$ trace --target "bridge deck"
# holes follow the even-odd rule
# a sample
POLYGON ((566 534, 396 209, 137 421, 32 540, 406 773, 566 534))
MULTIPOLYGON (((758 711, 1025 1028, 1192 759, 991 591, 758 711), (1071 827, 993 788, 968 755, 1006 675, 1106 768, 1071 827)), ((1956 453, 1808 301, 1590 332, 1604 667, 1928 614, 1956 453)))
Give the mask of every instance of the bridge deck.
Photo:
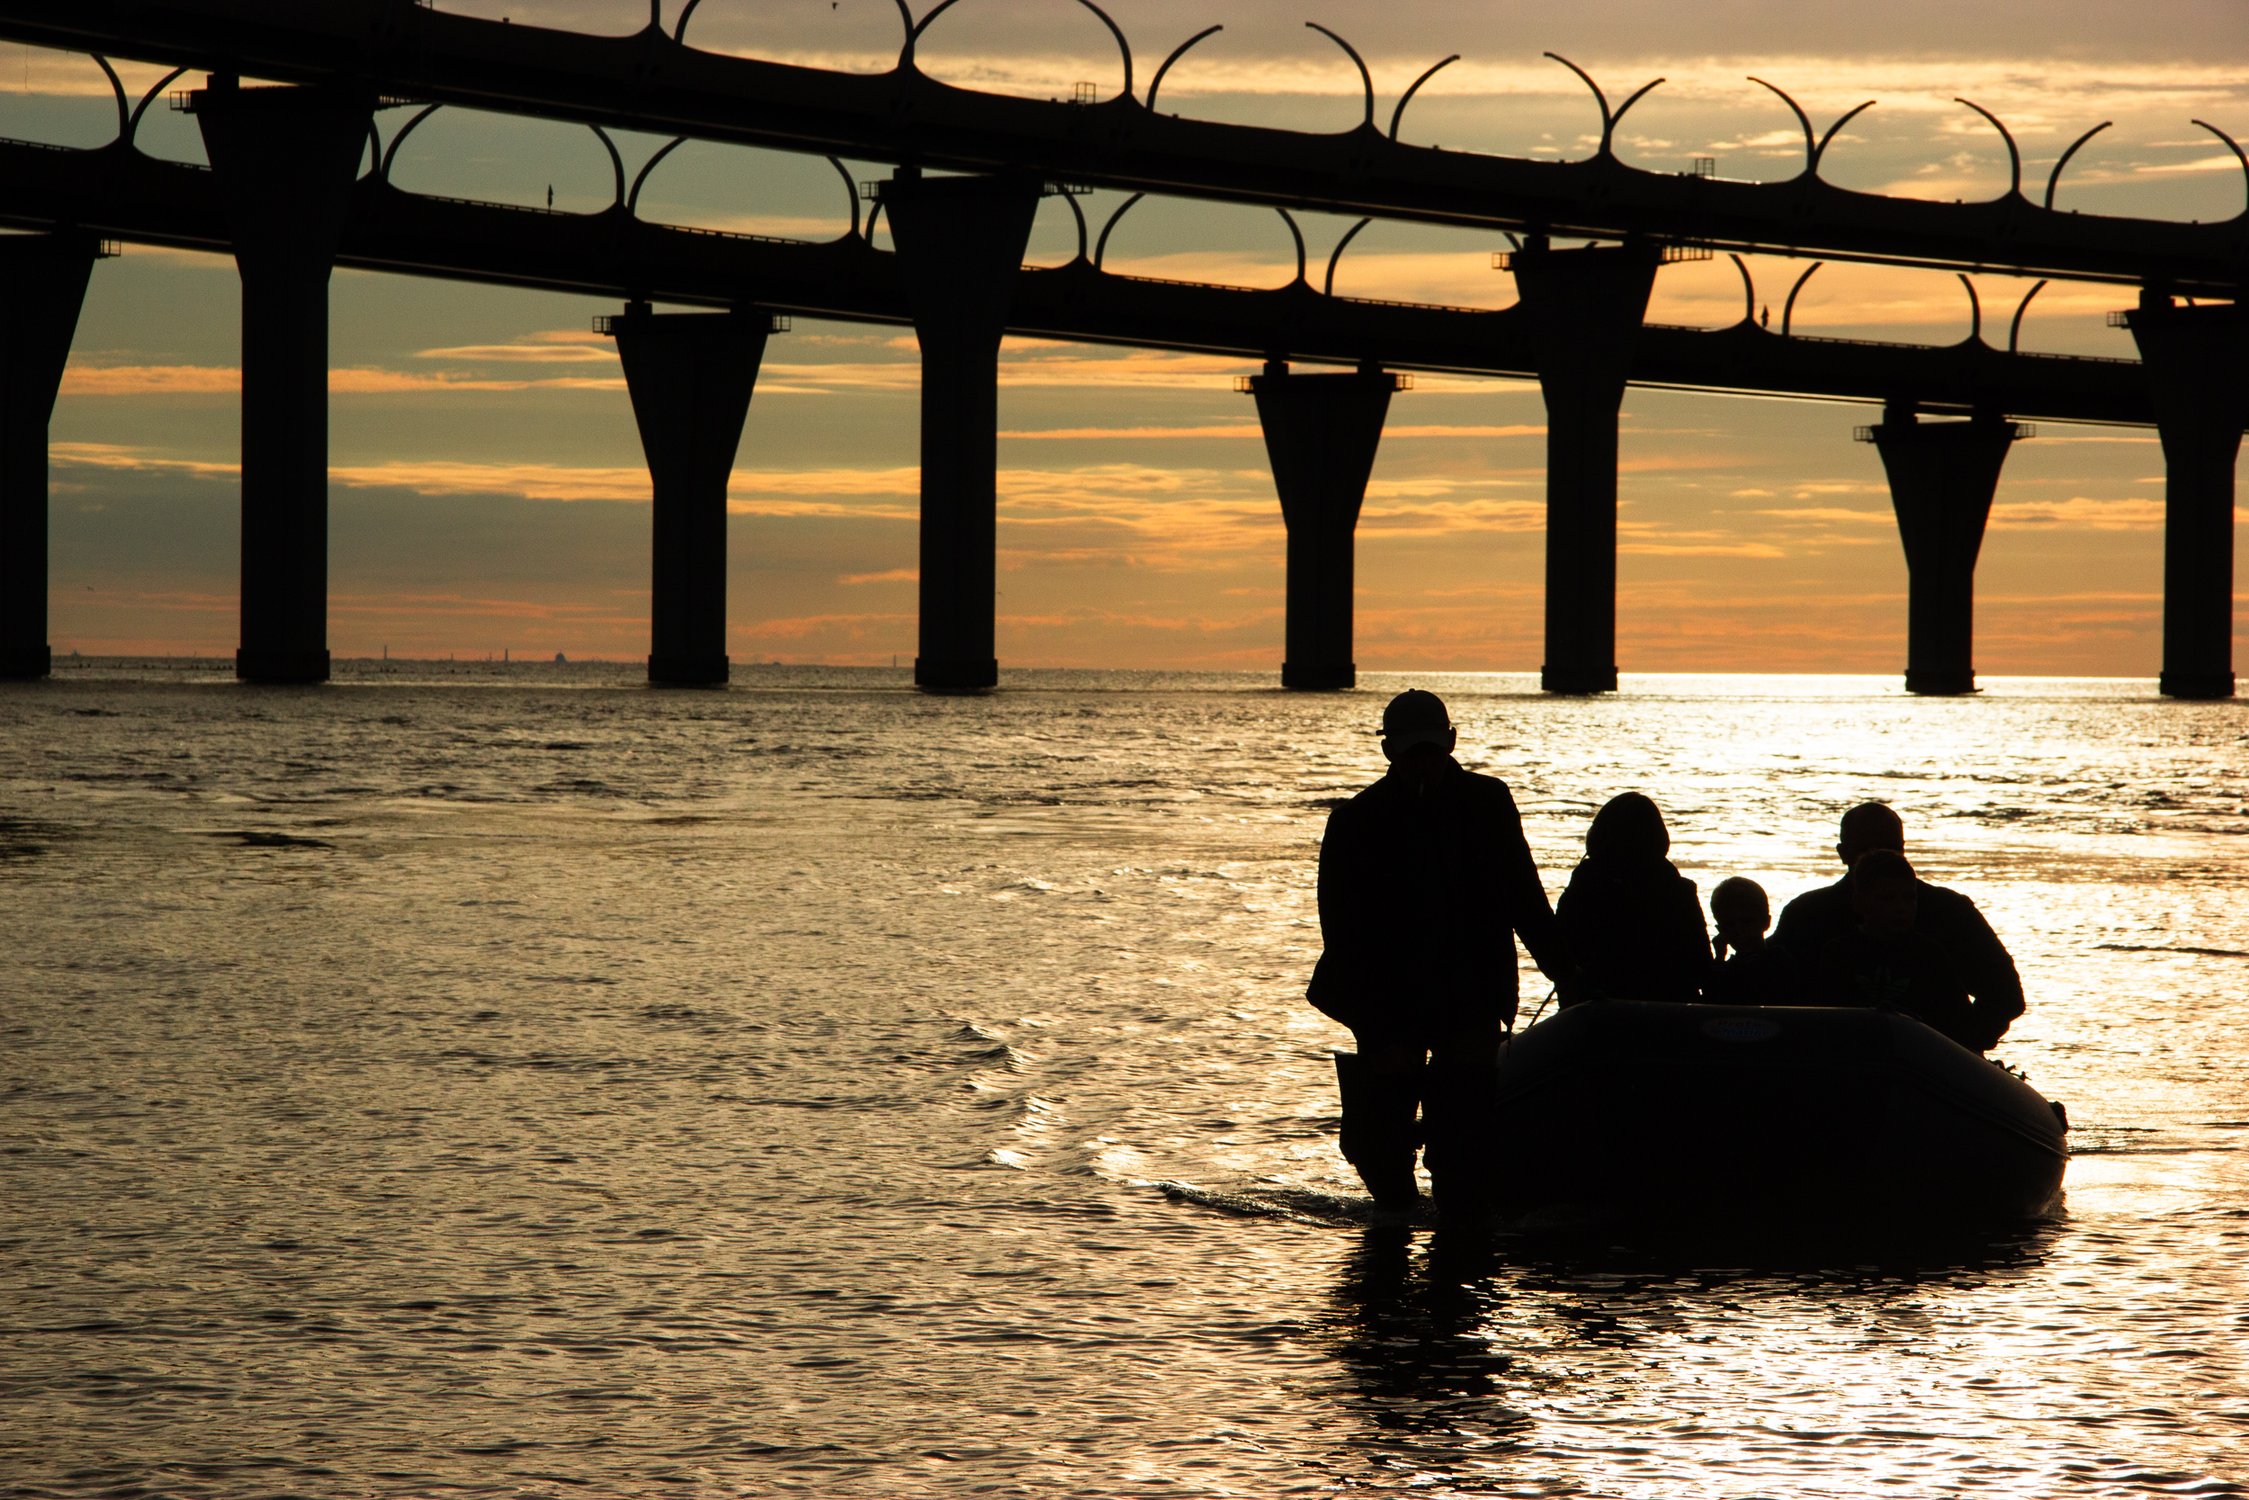
POLYGON ((1115 98, 1087 105, 997 95, 947 86, 913 67, 910 41, 893 71, 872 76, 701 52, 652 24, 631 36, 603 37, 461 16, 395 0, 13 0, 0 11, 0 38, 207 70, 795 151, 1340 213, 1609 238, 1639 236, 1733 250, 2168 286, 2178 292, 2235 296, 2249 276, 2249 206, 2228 222, 2203 224, 2057 211, 2014 191, 1984 203, 1946 203, 1845 190, 1806 170, 1788 181, 1759 183, 1641 170, 1604 151, 1576 163, 1530 160, 1404 144, 1375 129, 1370 86, 1367 124, 1343 134, 1314 134, 1185 118, 1151 109, 1128 87, 1115 98))
MULTIPOLYGON (((911 323, 893 256, 853 237, 817 244, 641 221, 618 209, 590 215, 406 193, 371 175, 358 183, 337 262, 343 266, 592 295, 704 306, 754 305, 806 316, 891 324, 911 323)), ((1535 379, 1537 359, 1530 332, 1515 308, 1478 309, 1331 296, 1300 282, 1277 289, 1249 289, 1107 273, 1084 261, 1025 270, 1019 279, 1007 331, 1022 336, 1240 357, 1381 366, 1406 371, 1535 379)), ((1745 322, 1715 331, 1651 324, 1641 328, 1631 373, 1634 384, 1684 390, 1845 401, 1917 400, 1927 411, 1991 410, 2034 420, 2149 425, 2154 417, 2136 360, 2005 352, 1976 341, 1939 347, 1776 333, 1745 322)), ((127 241, 230 254, 232 247, 208 168, 154 159, 117 145, 87 151, 0 140, 0 176, 10 183, 0 222, 22 229, 72 227, 127 241)))

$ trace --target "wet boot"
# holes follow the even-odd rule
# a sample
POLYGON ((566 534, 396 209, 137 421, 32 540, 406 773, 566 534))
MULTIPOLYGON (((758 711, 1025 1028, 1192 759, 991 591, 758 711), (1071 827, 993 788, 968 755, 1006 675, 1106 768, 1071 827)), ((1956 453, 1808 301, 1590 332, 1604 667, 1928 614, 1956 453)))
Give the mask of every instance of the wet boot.
POLYGON ((1333 1053, 1342 1105, 1339 1149, 1355 1168, 1379 1207, 1394 1211, 1414 1209, 1421 1198, 1413 1169, 1418 1141, 1416 1118, 1423 1069, 1417 1068, 1405 1075, 1383 1075, 1356 1053, 1333 1053))

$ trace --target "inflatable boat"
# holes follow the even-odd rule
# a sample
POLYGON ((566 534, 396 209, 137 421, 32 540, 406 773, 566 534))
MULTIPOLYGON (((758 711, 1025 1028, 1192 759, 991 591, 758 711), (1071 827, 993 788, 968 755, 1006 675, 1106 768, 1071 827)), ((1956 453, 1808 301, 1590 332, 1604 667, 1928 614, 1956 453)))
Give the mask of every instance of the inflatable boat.
POLYGON ((1914 1235, 1995 1226, 2048 1216, 2058 1210, 2067 1151, 2065 1114, 2015 1073, 1899 1013, 1853 1008, 1603 1002, 1581 1004, 1525 1029, 1504 1048, 1490 1102, 1490 1174, 1479 1187, 1502 1224, 1526 1230, 1606 1229, 1634 1225, 1697 1231, 1775 1227, 1812 1232, 1852 1225, 1914 1235))

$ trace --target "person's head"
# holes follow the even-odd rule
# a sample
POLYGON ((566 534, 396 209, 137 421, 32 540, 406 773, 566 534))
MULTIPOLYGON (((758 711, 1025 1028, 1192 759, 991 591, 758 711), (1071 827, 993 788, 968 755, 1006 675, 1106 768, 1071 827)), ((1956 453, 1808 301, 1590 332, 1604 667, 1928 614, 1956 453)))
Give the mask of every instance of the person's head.
POLYGON ((1587 858, 1608 862, 1645 862, 1663 859, 1668 852, 1670 839, 1660 811, 1652 800, 1638 792, 1627 792, 1610 799, 1593 817, 1586 836, 1587 858))
POLYGON ((1421 689, 1409 689, 1392 698, 1383 713, 1381 745, 1386 759, 1394 765, 1427 765, 1449 756, 1457 739, 1444 702, 1435 694, 1421 689))
POLYGON ((1737 876, 1720 881, 1710 895, 1710 910, 1720 936, 1733 948, 1742 949, 1758 946, 1770 925, 1770 907, 1766 891, 1753 880, 1737 876))
POLYGON ((1854 866, 1860 856, 1871 850, 1885 850, 1902 853, 1904 846, 1902 821, 1894 809, 1883 803, 1867 802, 1849 809, 1841 819, 1836 855, 1847 868, 1854 866))
POLYGON ((1893 849, 1874 848, 1864 852, 1851 866, 1847 881, 1854 914, 1861 929, 1877 937, 1901 937, 1913 928, 1917 902, 1917 882, 1913 869, 1903 853, 1893 849))

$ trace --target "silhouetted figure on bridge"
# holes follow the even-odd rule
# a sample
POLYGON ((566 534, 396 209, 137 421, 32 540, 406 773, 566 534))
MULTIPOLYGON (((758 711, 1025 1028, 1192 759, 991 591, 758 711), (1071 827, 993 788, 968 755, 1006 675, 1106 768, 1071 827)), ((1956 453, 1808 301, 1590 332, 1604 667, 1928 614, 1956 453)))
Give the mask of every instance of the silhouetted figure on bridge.
POLYGON ((1918 880, 1905 858, 1902 819, 1884 803, 1864 803, 1843 815, 1836 852, 1848 869, 1843 880, 1797 897, 1784 909, 1771 941, 1786 957, 1798 994, 1805 1003, 1886 1005, 1911 1013, 1975 1052, 1987 1051, 2025 1009, 2021 981, 2010 955, 1968 896, 1918 880), (1860 864, 1881 854, 1863 881, 1857 876, 1860 864))
POLYGON ((1480 1175, 1471 1118, 1517 1008, 1515 934, 1556 985, 1571 984, 1564 946, 1506 783, 1462 768, 1451 756, 1457 738, 1444 704, 1435 694, 1413 689, 1394 697, 1383 715, 1382 748, 1391 769, 1374 785, 1333 809, 1323 838, 1317 887, 1324 948, 1307 992, 1313 1006, 1352 1029, 1359 1051, 1335 1054, 1342 1100, 1341 1148, 1382 1208, 1410 1208, 1419 1198, 1413 1163, 1420 1143, 1441 1205, 1467 1196, 1480 1175))
POLYGON ((1704 998, 1714 1003, 1761 1005, 1789 1003, 1787 972, 1781 953, 1766 940, 1771 918, 1768 894, 1757 882, 1737 875, 1718 882, 1708 901, 1716 936, 1713 943, 1713 965, 1704 986, 1704 998))
POLYGON ((1586 858, 1576 867, 1555 908, 1563 937, 1582 967, 1588 997, 1682 1002, 1695 1000, 1712 964, 1712 953, 1695 887, 1667 858, 1670 841, 1659 807, 1642 793, 1628 792, 1611 799, 1593 817, 1586 836, 1586 858))

